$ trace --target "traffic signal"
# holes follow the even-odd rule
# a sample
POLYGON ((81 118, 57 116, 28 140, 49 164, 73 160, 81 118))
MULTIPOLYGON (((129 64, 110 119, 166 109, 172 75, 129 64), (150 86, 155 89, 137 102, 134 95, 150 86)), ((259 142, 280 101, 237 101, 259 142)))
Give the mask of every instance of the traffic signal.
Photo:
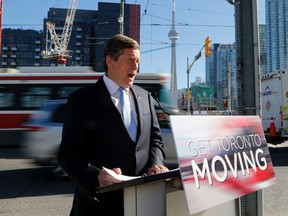
POLYGON ((210 43, 213 41, 209 39, 209 38, 208 36, 205 40, 205 54, 206 58, 210 55, 212 54, 211 48, 212 48, 210 44, 210 43))

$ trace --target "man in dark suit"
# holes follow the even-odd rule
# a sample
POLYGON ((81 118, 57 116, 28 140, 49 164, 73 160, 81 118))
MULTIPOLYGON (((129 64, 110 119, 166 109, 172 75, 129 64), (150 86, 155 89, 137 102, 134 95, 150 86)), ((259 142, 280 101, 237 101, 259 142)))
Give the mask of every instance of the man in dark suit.
POLYGON ((104 52, 104 66, 106 73, 95 84, 85 87, 74 92, 68 97, 66 115, 62 135, 62 139, 59 151, 59 162, 61 166, 76 184, 76 187, 72 209, 70 215, 94 215, 120 216, 124 214, 123 205, 123 190, 96 195, 95 188, 120 182, 101 167, 105 167, 113 170, 116 174, 120 174, 132 176, 138 176, 146 173, 150 175, 162 172, 169 171, 163 164, 164 156, 163 145, 158 122, 150 94, 145 90, 133 84, 138 68, 140 60, 140 49, 139 45, 135 40, 123 35, 116 35, 107 42, 104 52), (119 88, 123 88, 128 95, 130 103, 130 112, 134 121, 135 135, 130 135, 123 122, 121 114, 120 93, 119 88))

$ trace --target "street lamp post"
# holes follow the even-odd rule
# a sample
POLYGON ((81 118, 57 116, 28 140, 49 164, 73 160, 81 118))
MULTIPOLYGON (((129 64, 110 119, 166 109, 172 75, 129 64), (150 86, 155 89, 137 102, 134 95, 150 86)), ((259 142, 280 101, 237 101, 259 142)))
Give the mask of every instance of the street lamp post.
POLYGON ((212 98, 212 94, 210 94, 209 106, 210 112, 212 110, 211 107, 212 107, 212 103, 211 98, 212 98))
POLYGON ((189 65, 189 59, 187 56, 187 111, 189 115, 190 113, 190 81, 189 76, 192 65, 193 64, 189 65))
POLYGON ((119 33, 123 35, 124 33, 124 12, 125 0, 121 0, 120 7, 120 15, 118 19, 118 20, 120 27, 119 33))
POLYGON ((231 78, 232 68, 231 63, 229 63, 228 76, 227 75, 228 81, 227 85, 228 87, 228 113, 230 114, 232 110, 232 106, 231 101, 232 103, 231 96, 231 78))
POLYGON ((202 49, 206 46, 204 45, 200 50, 196 56, 195 56, 193 61, 190 65, 189 63, 189 59, 187 56, 187 90, 188 94, 187 101, 187 110, 188 114, 192 114, 189 112, 191 112, 190 107, 191 102, 190 99, 190 81, 189 76, 190 78, 190 72, 192 67, 195 62, 196 61, 201 57, 201 53, 202 49))

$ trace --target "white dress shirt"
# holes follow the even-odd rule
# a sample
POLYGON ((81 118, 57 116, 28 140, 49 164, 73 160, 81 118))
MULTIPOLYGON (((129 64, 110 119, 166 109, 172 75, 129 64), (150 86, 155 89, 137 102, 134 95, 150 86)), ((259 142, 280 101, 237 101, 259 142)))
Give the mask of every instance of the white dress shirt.
MULTIPOLYGON (((121 113, 120 100, 120 93, 118 90, 120 86, 118 86, 115 82, 105 75, 104 75, 103 79, 106 86, 110 94, 112 100, 114 104, 120 113, 121 113)), ((127 91, 128 89, 129 98, 133 115, 134 119, 136 123, 136 125, 138 124, 137 117, 136 107, 135 104, 134 99, 132 93, 128 87, 127 91)))

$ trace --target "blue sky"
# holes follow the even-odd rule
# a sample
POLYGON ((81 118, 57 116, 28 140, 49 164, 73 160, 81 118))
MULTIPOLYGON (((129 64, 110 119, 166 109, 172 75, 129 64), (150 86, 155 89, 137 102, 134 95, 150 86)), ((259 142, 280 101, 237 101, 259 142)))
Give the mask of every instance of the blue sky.
MULTIPOLYGON (((235 42, 234 25, 234 7, 225 1, 227 0, 176 0, 176 29, 181 37, 177 41, 177 84, 178 88, 185 88, 187 85, 187 58, 189 58, 190 64, 203 45, 206 37, 209 36, 213 43, 220 43, 227 44, 235 42)), ((126 3, 135 4, 141 4, 141 32, 140 36, 141 54, 141 59, 140 72, 148 72, 171 73, 171 48, 169 48, 171 43, 168 38, 168 34, 171 28, 172 16, 172 0, 126 0, 126 3), (146 14, 143 12, 146 8, 146 14)), ((11 28, 34 29, 38 30, 42 28, 43 22, 43 18, 45 18, 50 7, 61 8, 67 8, 69 5, 69 0, 4 0, 3 13, 3 28, 11 27, 11 28)), ((190 73, 190 81, 193 82, 196 76, 201 76, 204 81, 205 77, 205 56, 203 51, 202 56, 193 66, 190 73)), ((98 1, 92 0, 79 0, 77 9, 97 10, 98 1)), ((265 0, 258 0, 259 9, 258 11, 260 24, 265 24, 265 10, 264 8, 265 0)), ((112 2, 120 3, 120 0, 103 0, 100 2, 112 2)))

